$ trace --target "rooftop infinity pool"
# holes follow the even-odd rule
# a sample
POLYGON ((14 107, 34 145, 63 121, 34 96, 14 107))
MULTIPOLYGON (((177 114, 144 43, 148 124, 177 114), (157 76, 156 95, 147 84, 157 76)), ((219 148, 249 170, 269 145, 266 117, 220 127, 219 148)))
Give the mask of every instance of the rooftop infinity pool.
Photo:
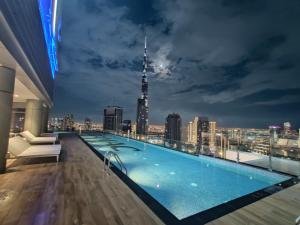
MULTIPOLYGON (((107 151, 113 151, 117 153, 127 169, 127 176, 149 194, 177 218, 180 220, 219 205, 276 184, 290 179, 291 177, 248 166, 206 156, 194 156, 179 152, 166 148, 118 136, 108 134, 99 136, 82 136, 83 139, 104 156, 107 151)), ((112 159, 112 163, 118 168, 118 164, 112 159)))

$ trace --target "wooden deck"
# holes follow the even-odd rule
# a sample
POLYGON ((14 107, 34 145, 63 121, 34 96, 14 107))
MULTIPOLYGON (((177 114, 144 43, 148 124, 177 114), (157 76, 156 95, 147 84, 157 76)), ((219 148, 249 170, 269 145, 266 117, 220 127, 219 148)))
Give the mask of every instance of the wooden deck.
POLYGON ((300 183, 291 187, 274 194, 261 200, 235 211, 207 224, 208 225, 272 225, 295 225, 295 221, 298 216, 300 216, 300 183))
MULTIPOLYGON (((103 163, 81 140, 73 136, 62 138, 63 152, 61 161, 57 166, 54 159, 42 159, 9 161, 8 173, 0 175, 0 225, 103 225, 142 225, 163 224, 157 216, 115 175, 103 176, 103 163)), ((209 223, 209 225, 288 225, 295 225, 295 219, 300 213, 300 185, 298 184, 229 214, 209 223)))
POLYGON ((105 177, 103 173, 103 163, 81 140, 76 137, 67 137, 62 140, 64 150, 61 161, 57 166, 54 159, 17 160, 14 162, 10 162, 8 173, 0 175, 0 225, 97 225, 117 225, 121 224, 134 225, 144 225, 163 224, 144 203, 114 174, 105 177))

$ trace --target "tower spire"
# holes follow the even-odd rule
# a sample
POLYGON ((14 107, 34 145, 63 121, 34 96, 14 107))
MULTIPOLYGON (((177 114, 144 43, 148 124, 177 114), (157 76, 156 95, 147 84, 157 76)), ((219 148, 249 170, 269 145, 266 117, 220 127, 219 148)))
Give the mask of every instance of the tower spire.
POLYGON ((147 37, 145 34, 144 45, 144 53, 143 68, 143 73, 146 78, 147 66, 148 62, 147 61, 147 37))

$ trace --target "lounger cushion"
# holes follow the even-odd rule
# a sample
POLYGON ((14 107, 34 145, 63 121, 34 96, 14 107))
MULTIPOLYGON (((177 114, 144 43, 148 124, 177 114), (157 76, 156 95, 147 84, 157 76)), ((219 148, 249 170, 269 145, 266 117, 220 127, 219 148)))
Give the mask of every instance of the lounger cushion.
POLYGON ((55 156, 60 154, 61 149, 61 145, 33 145, 27 149, 19 155, 17 156, 20 157, 24 157, 41 156, 47 156, 47 155, 51 156, 55 156))
POLYGON ((21 132, 20 135, 25 138, 31 143, 34 144, 51 143, 55 143, 57 139, 56 137, 38 137, 34 136, 31 132, 27 131, 23 131, 25 132, 21 132))

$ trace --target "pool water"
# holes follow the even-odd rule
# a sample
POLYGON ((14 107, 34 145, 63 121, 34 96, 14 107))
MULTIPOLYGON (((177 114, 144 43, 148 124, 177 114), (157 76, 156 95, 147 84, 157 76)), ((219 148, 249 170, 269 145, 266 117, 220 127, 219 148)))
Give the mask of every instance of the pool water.
MULTIPOLYGON (((104 155, 106 151, 113 151, 117 153, 127 169, 129 178, 131 179, 179 219, 183 219, 190 216, 229 201, 286 180, 290 179, 290 177, 283 175, 223 160, 205 156, 194 156, 179 152, 166 148, 126 138, 108 134, 101 136, 82 136, 83 139, 104 155)), ((112 161, 118 168, 118 163, 112 161)))

